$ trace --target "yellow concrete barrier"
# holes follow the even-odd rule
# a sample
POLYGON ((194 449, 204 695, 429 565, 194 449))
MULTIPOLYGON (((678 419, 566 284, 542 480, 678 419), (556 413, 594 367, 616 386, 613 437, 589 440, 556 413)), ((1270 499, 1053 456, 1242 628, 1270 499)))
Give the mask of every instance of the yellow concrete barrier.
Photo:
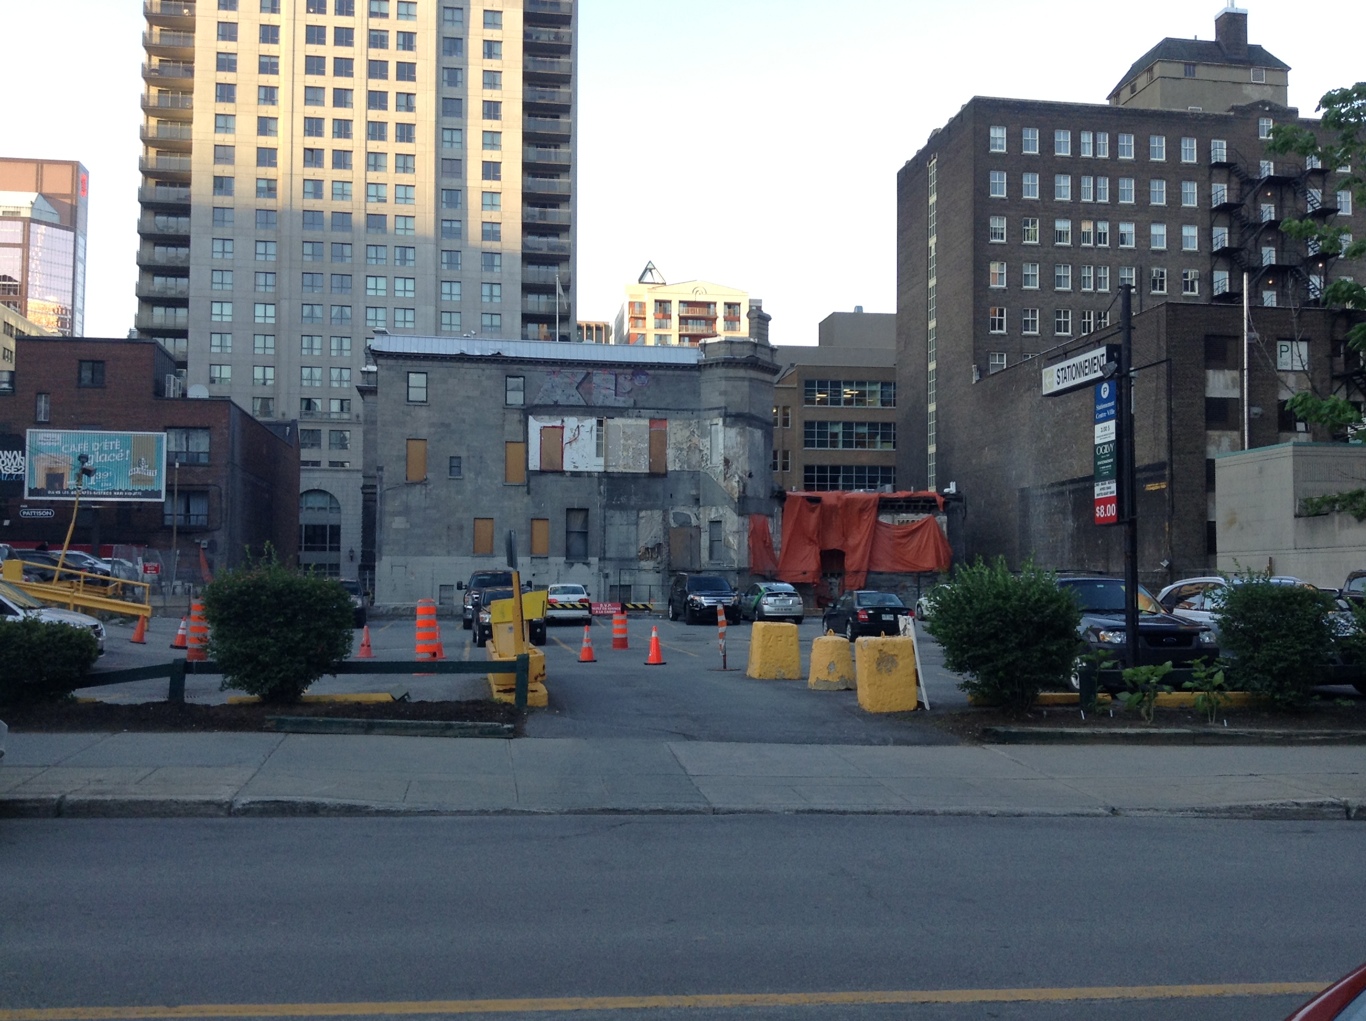
POLYGON ((915 659, 914 639, 909 637, 861 637, 855 642, 855 667, 857 696, 860 707, 869 712, 880 713, 914 710, 918 705, 917 677, 915 659))
POLYGON ((845 637, 832 635, 815 638, 812 643, 808 688, 818 690, 850 690, 856 687, 852 647, 845 637))
POLYGON ((748 677, 758 679, 801 679, 800 644, 797 625, 783 622, 756 622, 752 629, 746 673, 748 677))

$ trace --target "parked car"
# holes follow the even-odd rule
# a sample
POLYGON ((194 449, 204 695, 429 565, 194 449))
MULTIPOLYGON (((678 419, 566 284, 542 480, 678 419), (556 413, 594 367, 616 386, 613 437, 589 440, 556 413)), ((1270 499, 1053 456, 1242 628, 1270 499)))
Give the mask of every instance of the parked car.
POLYGON ((1339 593, 1343 597, 1359 604, 1366 602, 1366 570, 1352 570, 1347 576, 1339 593))
POLYGON ((98 576, 84 579, 88 584, 101 584, 101 579, 110 579, 110 572, 107 567, 100 569, 92 566, 89 562, 80 559, 83 554, 73 556, 73 551, 68 551, 64 558, 59 551, 17 550, 16 556, 24 565, 22 571, 25 580, 41 582, 51 582, 59 577, 58 564, 61 560, 60 581, 78 581, 83 574, 98 576))
POLYGON ((928 621, 932 617, 934 610, 934 602, 937 597, 948 586, 940 584, 932 587, 920 595, 915 604, 914 613, 917 620, 923 623, 928 621))
POLYGON ((1287 1017, 1286 1021, 1363 1021, 1366 1017, 1366 963, 1328 987, 1298 1008, 1287 1017))
POLYGON ((704 620, 717 621, 719 613, 724 613, 728 622, 735 620, 739 615, 738 596, 725 578, 713 575, 681 573, 674 576, 669 593, 667 611, 669 619, 675 621, 681 619, 688 625, 704 620))
POLYGON ((792 585, 784 582, 755 582, 739 598, 739 610, 741 620, 763 621, 784 620, 799 624, 804 620, 804 606, 802 597, 792 585))
MULTIPOLYGON (((514 596, 511 588, 489 588, 476 590, 479 597, 477 605, 479 606, 472 629, 472 642, 479 647, 484 647, 492 636, 491 604, 499 600, 510 599, 514 596)), ((545 618, 535 618, 526 621, 528 640, 535 645, 542 646, 546 644, 547 639, 545 618)))
MULTIPOLYGON (((1163 610, 1196 622, 1208 625, 1217 633, 1219 615, 1223 597, 1229 586, 1243 582, 1239 577, 1207 576, 1180 580, 1164 587, 1156 597, 1163 610)), ((1289 586, 1294 585, 1312 587, 1300 579, 1290 576, 1272 576, 1267 580, 1272 584, 1289 586)))
POLYGON ((11 583, 0 581, 0 618, 7 620, 35 619, 48 623, 67 624, 89 630, 96 638, 99 654, 103 656, 105 649, 105 627, 99 620, 84 613, 48 606, 11 583))
MULTIPOLYGON (((1219 655, 1216 633, 1207 625, 1165 612, 1159 602, 1141 585, 1137 594, 1139 645, 1137 652, 1137 665, 1160 665, 1169 661, 1176 667, 1185 667, 1201 659, 1212 663, 1219 655)), ((1125 618, 1125 587, 1122 579, 1100 576, 1071 576, 1058 579, 1058 585, 1074 595, 1081 613, 1077 629, 1083 652, 1106 652, 1117 662, 1124 662, 1126 647, 1125 618)), ((1074 688, 1079 687, 1080 681, 1075 670, 1071 679, 1074 688)))
POLYGON ((353 628, 362 628, 366 626, 368 618, 367 602, 358 580, 348 579, 338 581, 347 592, 353 605, 353 628))
POLYGON ((487 570, 474 572, 465 587, 463 606, 463 627, 467 630, 471 630, 479 604, 477 593, 483 589, 490 587, 510 588, 512 584, 512 572, 508 570, 487 570))
POLYGON ((855 590, 844 594, 823 612, 822 630, 842 634, 851 641, 863 636, 895 636, 900 634, 900 619, 911 616, 912 612, 895 593, 872 590, 855 590))
POLYGON ((588 624, 592 623, 591 598, 584 585, 569 583, 559 583, 548 585, 546 622, 566 622, 588 624))

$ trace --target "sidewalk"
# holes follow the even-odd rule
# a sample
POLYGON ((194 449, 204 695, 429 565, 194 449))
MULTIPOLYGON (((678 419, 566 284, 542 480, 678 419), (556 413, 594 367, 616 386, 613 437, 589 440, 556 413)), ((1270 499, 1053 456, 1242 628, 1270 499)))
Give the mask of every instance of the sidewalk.
POLYGON ((0 774, 0 817, 28 817, 565 813, 877 813, 931 815, 1064 816, 1150 815, 1240 818, 1366 819, 1366 761, 1359 747, 907 746, 790 745, 606 739, 456 739, 251 733, 165 734, 11 734, 0 774))

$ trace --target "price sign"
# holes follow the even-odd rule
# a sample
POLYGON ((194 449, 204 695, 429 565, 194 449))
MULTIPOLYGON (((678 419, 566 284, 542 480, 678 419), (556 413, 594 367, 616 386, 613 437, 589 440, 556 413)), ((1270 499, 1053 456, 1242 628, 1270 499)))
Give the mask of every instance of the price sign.
POLYGON ((1117 501, 1117 456, 1116 438, 1117 386, 1113 380, 1105 380, 1095 385, 1094 422, 1094 524, 1099 525, 1113 525, 1118 522, 1117 501))

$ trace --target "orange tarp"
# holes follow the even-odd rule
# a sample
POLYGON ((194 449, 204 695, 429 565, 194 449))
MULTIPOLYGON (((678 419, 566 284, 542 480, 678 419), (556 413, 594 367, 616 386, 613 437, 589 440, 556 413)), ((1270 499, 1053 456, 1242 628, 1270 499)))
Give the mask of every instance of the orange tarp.
POLYGON ((824 492, 787 494, 784 507, 781 552, 777 571, 779 579, 792 583, 815 583, 821 580, 821 550, 841 550, 844 555, 844 584, 846 591, 864 586, 868 571, 896 573, 942 572, 950 568, 951 549, 935 517, 929 516, 911 523, 895 525, 882 522, 877 518, 880 501, 912 497, 933 497, 942 511, 942 499, 931 493, 878 493, 824 492))
POLYGON ((774 552, 770 526, 768 518, 762 515, 757 514, 749 516, 749 535, 750 573, 765 578, 773 578, 777 575, 778 565, 774 552))

